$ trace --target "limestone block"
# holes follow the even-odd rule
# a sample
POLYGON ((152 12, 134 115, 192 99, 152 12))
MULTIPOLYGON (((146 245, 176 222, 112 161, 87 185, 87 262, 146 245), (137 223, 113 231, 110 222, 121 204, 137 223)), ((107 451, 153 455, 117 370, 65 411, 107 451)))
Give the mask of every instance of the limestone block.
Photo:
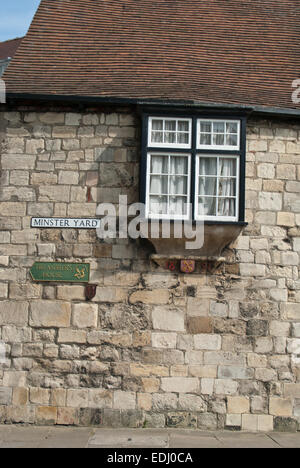
POLYGON ((194 337, 194 341, 195 349, 202 350, 220 350, 221 348, 222 340, 220 335, 206 334, 201 334, 199 335, 195 335, 194 337))
POLYGON ((227 414, 226 417, 226 427, 236 427, 240 428, 242 424, 242 418, 240 414, 227 414))
POLYGON ((133 392, 127 392, 119 390, 118 390, 114 392, 113 399, 113 407, 114 409, 125 410, 134 410, 136 407, 136 394, 133 392))
POLYGON ((87 408, 89 405, 89 390, 85 389, 70 389, 68 390, 67 391, 67 405, 68 407, 81 408, 87 408))
POLYGON ((219 394, 226 395, 233 395, 237 393, 238 387, 238 383, 235 381, 228 379, 216 379, 215 382, 215 392, 218 396, 219 394))
POLYGON ((36 408, 36 423, 42 425, 55 425, 57 421, 57 408, 53 407, 41 406, 36 408))
POLYGON ((132 304, 140 303, 147 304, 168 304, 170 295, 168 290, 164 289, 158 289, 156 290, 151 291, 143 290, 139 290, 133 293, 129 298, 129 302, 132 304))
POLYGON ((152 346, 155 348, 168 348, 166 349, 176 348, 177 337, 177 333, 152 333, 152 346))
POLYGON ((206 412, 207 410, 207 405, 205 401, 199 396, 191 394, 180 394, 179 396, 178 405, 178 409, 186 411, 206 412))
POLYGON ((12 400, 12 388, 5 387, 1 387, 0 390, 0 405, 10 405, 12 400))
POLYGON ((256 432, 258 429, 258 415, 247 414, 243 414, 242 417, 242 429, 243 431, 256 432))
POLYGON ((44 405, 46 406, 49 405, 50 395, 50 390, 42 388, 30 388, 30 402, 35 404, 44 405))
POLYGON ((71 318, 71 304, 67 302, 45 301, 33 301, 31 304, 31 312, 30 325, 34 327, 43 327, 47 328, 56 327, 69 327, 71 318))
POLYGON ((211 378, 202 378, 201 381, 201 394, 206 395, 212 395, 214 391, 214 386, 215 380, 211 378))
POLYGON ((101 389, 89 389, 89 407, 92 408, 112 408, 112 392, 107 390, 101 389))
POLYGON ((61 328, 59 331, 58 338, 58 343, 75 343, 82 344, 86 343, 87 336, 86 335, 86 331, 80 330, 73 330, 65 328, 61 328))
POLYGON ((75 327, 82 328, 96 328, 98 320, 98 306, 94 304, 77 304, 73 306, 73 317, 72 322, 75 327))
POLYGON ((228 398, 227 396, 227 407, 228 413, 237 414, 246 414, 250 412, 250 405, 249 398, 245 397, 233 397, 229 396, 228 398))
POLYGON ((197 378, 179 377, 165 377, 167 378, 162 378, 161 386, 162 390, 166 392, 187 393, 197 393, 199 390, 199 382, 197 378))
POLYGON ((154 330, 177 331, 185 331, 184 318, 184 312, 179 309, 170 309, 166 307, 154 307, 152 314, 153 328, 154 330))
POLYGON ((270 335, 273 336, 280 336, 282 337, 289 336, 290 332, 290 323, 286 322, 275 321, 271 321, 270 324, 270 335))
POLYGON ((0 304, 0 326, 7 325, 15 325, 21 327, 27 325, 28 319, 28 303, 19 301, 18 302, 8 301, 2 301, 0 304))
POLYGON ((261 210, 276 211, 281 211, 282 207, 282 194, 275 192, 260 192, 258 197, 259 207, 261 210))
POLYGON ((177 408, 178 402, 178 398, 176 394, 172 393, 154 393, 152 396, 152 405, 153 411, 160 412, 171 410, 176 410, 177 408))
POLYGON ((269 410, 270 414, 275 416, 290 417, 292 416, 293 410, 292 403, 290 398, 286 398, 270 397, 269 410))

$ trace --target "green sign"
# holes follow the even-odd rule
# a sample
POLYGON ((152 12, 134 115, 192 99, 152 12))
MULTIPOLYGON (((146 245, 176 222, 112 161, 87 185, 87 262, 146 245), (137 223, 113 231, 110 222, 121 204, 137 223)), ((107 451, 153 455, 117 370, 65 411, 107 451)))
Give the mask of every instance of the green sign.
POLYGON ((90 264, 76 263, 50 262, 36 262, 30 270, 31 275, 33 280, 37 282, 45 282, 49 281, 58 282, 66 282, 87 283, 89 282, 90 270, 90 264))

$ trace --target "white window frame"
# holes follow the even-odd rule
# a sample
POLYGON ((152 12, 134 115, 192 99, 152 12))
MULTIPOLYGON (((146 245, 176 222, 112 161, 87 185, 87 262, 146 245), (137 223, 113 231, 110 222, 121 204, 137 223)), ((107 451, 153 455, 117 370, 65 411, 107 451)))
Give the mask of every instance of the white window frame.
MULTIPOLYGON (((187 194, 186 196, 188 205, 190 203, 191 189, 191 163, 192 155, 189 153, 172 153, 172 150, 168 151, 162 152, 153 152, 149 151, 147 154, 147 169, 146 192, 146 204, 145 211, 147 219, 168 220, 188 220, 192 217, 189 208, 187 214, 188 215, 160 214, 156 214, 150 213, 150 170, 151 166, 150 165, 152 156, 175 157, 185 157, 188 159, 187 190, 187 194)), ((172 176, 169 173, 165 175, 172 176)))
MULTIPOLYGON (((185 149, 189 149, 191 148, 192 140, 192 119, 190 118, 166 117, 157 116, 159 117, 150 116, 148 120, 148 147, 151 148, 170 148, 185 149), (172 121, 184 121, 189 123, 189 140, 188 144, 172 143, 168 143, 152 142, 151 138, 152 136, 152 122, 153 120, 172 121)), ((182 133, 186 133, 188 132, 184 132, 182 133)), ((177 123, 176 126, 177 128, 177 123)))
MULTIPOLYGON (((198 153, 196 156, 195 181, 195 197, 194 216, 195 220, 208 221, 213 221, 236 222, 239 220, 239 213, 240 191, 240 155, 224 154, 210 154, 198 153), (199 197, 205 197, 199 194, 199 164, 200 158, 209 158, 209 157, 218 159, 223 158, 228 159, 236 159, 236 193, 235 197, 231 197, 236 199, 236 217, 224 216, 220 216, 198 215, 198 201, 199 197)), ((218 197, 218 191, 219 183, 218 185, 219 175, 219 161, 217 164, 217 194, 214 198, 218 200, 223 197, 218 197)))
MULTIPOLYGON (((241 124, 239 120, 221 119, 203 119, 199 118, 201 119, 197 119, 197 141, 196 148, 200 150, 224 150, 233 151, 240 150, 240 142, 241 128, 241 124), (231 123, 236 123, 238 127, 237 139, 238 143, 238 144, 234 146, 226 145, 206 145, 200 144, 200 137, 201 133, 200 130, 200 126, 202 122, 219 123, 224 123, 226 128, 226 124, 231 123)), ((226 136, 226 129, 225 132, 224 136, 225 134, 226 136)))

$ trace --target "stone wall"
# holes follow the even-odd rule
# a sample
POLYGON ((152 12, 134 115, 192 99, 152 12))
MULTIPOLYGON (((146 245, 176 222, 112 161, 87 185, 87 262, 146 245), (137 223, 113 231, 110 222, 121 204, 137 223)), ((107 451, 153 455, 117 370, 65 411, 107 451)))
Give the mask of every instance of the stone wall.
POLYGON ((226 262, 213 274, 190 274, 172 273, 150 262, 148 248, 135 241, 120 240, 105 242, 97 239, 95 231, 46 230, 30 229, 31 216, 79 217, 94 216, 98 202, 118 203, 119 194, 128 194, 129 202, 138 201, 140 148, 139 119, 130 109, 91 109, 81 113, 59 109, 49 112, 31 107, 0 113, 1 165, 0 209, 0 337, 6 348, 6 358, 0 366, 0 423, 17 423, 149 427, 232 428, 246 430, 296 430, 300 421, 300 293, 299 266, 300 234, 300 125, 294 122, 249 120, 247 134, 247 172, 246 217, 249 224, 235 243, 226 250, 226 262), (83 285, 33 283, 28 270, 37 261, 79 261, 91 264, 91 282, 98 285, 96 298, 86 303, 83 285))

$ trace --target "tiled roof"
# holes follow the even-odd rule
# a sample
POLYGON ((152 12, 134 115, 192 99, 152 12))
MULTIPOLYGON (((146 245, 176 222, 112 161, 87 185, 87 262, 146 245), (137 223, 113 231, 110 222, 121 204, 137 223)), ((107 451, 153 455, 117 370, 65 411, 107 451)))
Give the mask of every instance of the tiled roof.
POLYGON ((5 76, 8 92, 32 94, 165 99, 225 103, 291 108, 300 108, 291 101, 292 81, 300 77, 300 0, 86 0, 43 0, 31 26, 5 76))
POLYGON ((0 60, 5 60, 14 56, 16 52, 16 51, 20 44, 23 38, 15 38, 17 39, 7 40, 9 41, 0 42, 0 60))

